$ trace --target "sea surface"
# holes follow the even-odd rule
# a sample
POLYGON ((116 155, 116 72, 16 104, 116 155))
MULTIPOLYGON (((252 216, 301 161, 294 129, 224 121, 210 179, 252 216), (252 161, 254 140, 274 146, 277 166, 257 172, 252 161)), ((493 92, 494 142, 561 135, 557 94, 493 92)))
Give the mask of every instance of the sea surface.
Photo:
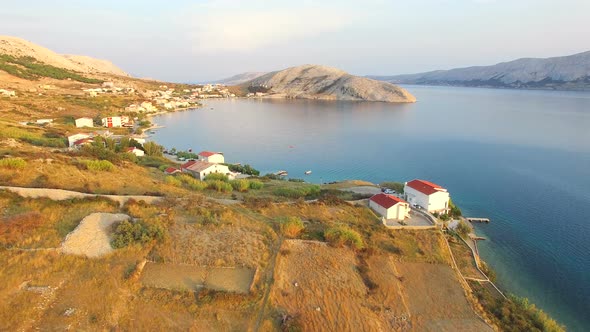
POLYGON ((164 126, 151 137, 167 148, 222 151, 228 162, 249 163, 264 173, 287 169, 290 176, 318 183, 348 179, 360 179, 378 183, 382 181, 406 181, 416 178, 427 179, 448 188, 453 199, 467 216, 489 217, 492 223, 476 225, 477 232, 488 239, 481 242, 481 255, 497 272, 500 288, 527 298, 573 331, 590 331, 590 93, 442 87, 404 86, 419 99, 416 104, 398 104, 293 100, 265 100, 243 99, 206 101, 203 108, 158 116, 153 121, 164 126), (312 170, 312 175, 304 176, 305 170, 312 170))

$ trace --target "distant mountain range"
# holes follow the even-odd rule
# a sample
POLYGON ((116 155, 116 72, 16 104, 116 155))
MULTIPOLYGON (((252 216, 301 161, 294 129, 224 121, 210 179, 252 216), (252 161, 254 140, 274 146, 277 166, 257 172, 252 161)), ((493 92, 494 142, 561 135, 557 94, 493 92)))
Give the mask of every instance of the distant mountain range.
POLYGON ((260 92, 271 94, 276 97, 311 99, 372 101, 389 102, 415 102, 416 98, 404 89, 390 83, 351 75, 339 69, 318 65, 303 65, 265 74, 241 84, 242 88, 250 92, 260 92))
POLYGON ((387 76, 368 76, 366 77, 388 82, 402 84, 443 85, 458 86, 483 87, 518 88, 556 89, 565 90, 590 90, 590 51, 568 56, 545 58, 524 58, 489 66, 478 66, 445 70, 440 70, 415 74, 387 76))
POLYGON ((217 83, 231 86, 238 85, 242 84, 246 82, 254 79, 263 75, 267 73, 268 72, 247 72, 239 74, 230 77, 213 82, 213 83, 217 83))

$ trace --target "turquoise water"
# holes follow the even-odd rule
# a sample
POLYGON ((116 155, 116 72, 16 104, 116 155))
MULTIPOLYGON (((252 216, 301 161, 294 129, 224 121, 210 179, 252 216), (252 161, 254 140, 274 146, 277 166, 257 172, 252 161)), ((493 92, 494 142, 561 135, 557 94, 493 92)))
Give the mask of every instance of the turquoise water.
POLYGON ((249 163, 264 172, 287 170, 291 177, 300 177, 312 182, 358 179, 379 182, 387 180, 406 181, 417 177, 427 179, 447 187, 466 215, 491 218, 491 224, 476 225, 478 231, 489 240, 482 241, 481 255, 497 272, 501 287, 518 295, 527 297, 573 331, 590 330, 590 251, 587 246, 590 235, 590 93, 407 86, 419 100, 416 104, 396 105, 379 103, 290 100, 229 100, 207 101, 206 106, 196 110, 159 116, 154 121, 166 127, 157 131, 153 138, 168 148, 223 151, 228 162, 249 163), (305 170, 313 170, 312 175, 304 176, 305 170))

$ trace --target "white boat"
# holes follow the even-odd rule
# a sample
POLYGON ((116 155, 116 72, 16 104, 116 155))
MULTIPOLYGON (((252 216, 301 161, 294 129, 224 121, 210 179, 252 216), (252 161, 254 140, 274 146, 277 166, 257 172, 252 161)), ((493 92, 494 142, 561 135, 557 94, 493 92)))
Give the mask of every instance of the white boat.
POLYGON ((310 170, 306 171, 305 170, 305 175, 309 175, 313 172, 310 170))
POLYGON ((282 176, 287 176, 288 174, 288 172, 284 170, 283 170, 276 172, 275 175, 282 176))

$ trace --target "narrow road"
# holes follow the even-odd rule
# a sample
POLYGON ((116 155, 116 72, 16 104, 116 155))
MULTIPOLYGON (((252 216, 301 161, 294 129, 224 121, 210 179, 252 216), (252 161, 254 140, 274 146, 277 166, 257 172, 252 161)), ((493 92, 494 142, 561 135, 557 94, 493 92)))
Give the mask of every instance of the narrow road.
POLYGON ((266 309, 271 290, 274 283, 274 272, 276 263, 278 256, 283 240, 284 240, 282 236, 280 236, 272 250, 272 255, 270 260, 270 264, 267 266, 266 277, 266 285, 265 292, 259 313, 255 324, 254 331, 259 331, 266 309))

